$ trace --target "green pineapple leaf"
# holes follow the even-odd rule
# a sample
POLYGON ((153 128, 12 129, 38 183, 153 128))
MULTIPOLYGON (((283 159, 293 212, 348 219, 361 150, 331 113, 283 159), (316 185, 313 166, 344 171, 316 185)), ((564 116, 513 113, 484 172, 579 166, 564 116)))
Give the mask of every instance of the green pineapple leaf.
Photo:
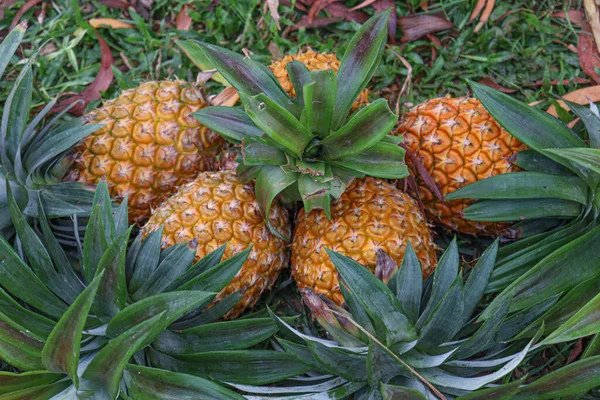
POLYGON ((52 384, 64 378, 64 374, 58 374, 45 371, 36 371, 17 374, 17 373, 6 372, 2 371, 0 374, 0 395, 2 395, 16 392, 30 388, 36 388, 52 384))
POLYGON ((401 265, 397 273, 393 275, 388 284, 393 293, 397 296, 406 315, 413 324, 417 323, 420 308, 423 287, 422 276, 422 271, 420 263, 412 247, 410 241, 408 241, 401 265))

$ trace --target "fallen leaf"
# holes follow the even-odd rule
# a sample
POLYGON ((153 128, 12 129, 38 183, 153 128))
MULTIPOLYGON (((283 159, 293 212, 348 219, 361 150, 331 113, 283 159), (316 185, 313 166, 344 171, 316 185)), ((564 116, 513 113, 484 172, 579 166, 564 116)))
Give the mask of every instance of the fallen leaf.
POLYGON ((274 41, 270 41, 269 46, 268 44, 268 49, 273 58, 278 59, 282 58, 283 57, 283 53, 282 52, 274 41))
POLYGON ((504 87, 500 85, 492 78, 488 76, 482 78, 479 82, 480 83, 493 88, 504 93, 513 93, 517 91, 516 89, 512 89, 504 87))
POLYGON ((18 1, 16 0, 2 0, 0 4, 0 20, 4 19, 4 11, 8 9, 18 1))
POLYGON ((474 30, 475 33, 478 33, 483 27, 487 22, 492 12, 495 5, 495 0, 487 0, 487 2, 479 20, 479 21, 474 30))
POLYGON ((231 107, 235 105, 239 99, 238 91, 232 86, 228 86, 222 90, 219 94, 212 98, 210 102, 212 106, 227 106, 231 107))
POLYGON ((88 22, 93 28, 110 27, 114 29, 132 29, 136 27, 126 22, 111 18, 91 18, 88 22))
POLYGON ((479 16, 485 5, 487 0, 478 0, 473 10, 469 19, 469 22, 471 22, 479 16))
POLYGON ((177 30, 188 31, 190 28, 192 24, 192 19, 190 15, 187 13, 188 9, 192 8, 192 6, 188 4, 187 4, 182 7, 176 18, 175 25, 177 30))
POLYGON ((576 343, 571 354, 570 355, 565 365, 567 365, 574 361, 583 351, 583 338, 580 338, 576 343))
POLYGON ((596 48, 600 54, 600 10, 595 0, 583 0, 584 7, 588 22, 594 37, 595 41, 596 48))
POLYGON ((10 26, 10 30, 12 31, 15 26, 20 22, 20 20, 25 13, 30 9, 40 3, 43 0, 28 0, 28 1, 24 3, 22 7, 18 10, 13 19, 10 26))
POLYGON ((590 32, 584 29, 578 36, 578 43, 577 50, 578 56, 582 70, 586 74, 597 83, 600 84, 600 77, 594 68, 600 68, 600 54, 594 43, 594 39, 590 32))
POLYGON ((316 0, 312 5, 309 10, 308 17, 308 23, 312 23, 313 19, 324 9, 329 5, 335 2, 340 1, 338 0, 316 0))
POLYGON ((379 13, 391 8, 393 10, 390 17, 388 24, 388 35, 391 43, 395 45, 395 40, 397 25, 397 14, 394 2, 394 0, 378 0, 373 6, 376 12, 379 13))
POLYGON ((106 91, 110 86, 114 77, 112 67, 114 60, 110 48, 98 33, 94 32, 99 42, 101 53, 101 62, 100 69, 93 82, 81 92, 60 102, 52 108, 52 112, 59 112, 75 102, 81 101, 69 110, 69 113, 76 116, 82 116, 88 103, 95 100, 99 99, 102 91, 106 91))
POLYGON ((317 18, 310 22, 308 20, 308 16, 304 16, 293 26, 292 30, 297 30, 301 28, 321 28, 340 21, 342 19, 341 17, 325 18, 317 18))
POLYGON ((364 1, 358 5, 350 9, 351 11, 358 10, 362 8, 366 7, 379 0, 366 0, 364 1))
POLYGON ((552 13, 550 17, 557 18, 567 19, 571 22, 577 25, 584 26, 587 22, 583 13, 579 10, 569 10, 566 14, 564 11, 552 13))
POLYGON ((132 5, 128 2, 123 0, 100 0, 99 3, 108 7, 116 8, 125 10, 127 9, 132 5))
POLYGON ((441 47, 441 41, 433 34, 426 34, 427 38, 431 41, 434 46, 431 47, 432 56, 431 57, 430 66, 433 66, 438 54, 438 48, 441 47))
POLYGON ((430 33, 436 32, 453 28, 455 26, 450 22, 441 14, 423 15, 425 14, 419 14, 415 15, 405 16, 398 18, 398 25, 402 30, 403 34, 401 40, 403 42, 409 42, 420 38, 430 33))
POLYGON ((365 22, 369 19, 368 15, 361 11, 351 11, 348 7, 341 3, 335 2, 337 3, 331 3, 326 9, 329 14, 333 17, 338 17, 342 18, 347 21, 353 21, 361 23, 361 24, 365 22))
MULTIPOLYGON (((590 79, 582 78, 575 78, 573 79, 565 79, 561 81, 555 80, 549 81, 548 84, 551 85, 557 85, 561 84, 564 85, 568 85, 572 83, 577 84, 588 84, 592 82, 590 79)), ((546 85, 544 84, 547 84, 542 81, 538 81, 531 83, 522 85, 525 87, 540 87, 546 85)))
POLYGON ((280 30, 281 29, 279 21, 280 20, 280 16, 278 12, 279 0, 266 0, 266 3, 268 7, 270 14, 274 21, 278 30, 280 30))
MULTIPOLYGON (((572 102, 583 105, 587 105, 591 102, 596 102, 600 101, 600 85, 596 85, 573 91, 562 96, 561 97, 566 100, 572 102)), ((547 109, 548 113, 556 117, 558 116, 554 104, 547 109)), ((569 110, 568 106, 561 100, 557 99, 558 103, 567 110, 569 110)))

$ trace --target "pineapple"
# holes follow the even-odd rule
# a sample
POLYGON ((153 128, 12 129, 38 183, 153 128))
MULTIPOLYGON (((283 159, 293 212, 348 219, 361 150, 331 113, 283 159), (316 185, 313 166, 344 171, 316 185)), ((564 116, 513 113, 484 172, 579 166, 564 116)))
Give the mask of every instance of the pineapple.
POLYGON ((145 82, 135 89, 127 90, 116 99, 104 103, 102 107, 87 115, 84 120, 90 124, 102 124, 102 128, 93 133, 72 149, 73 164, 65 177, 65 181, 76 181, 94 184, 105 178, 109 184, 112 197, 119 201, 128 196, 130 208, 130 221, 139 224, 147 221, 151 210, 169 198, 182 184, 192 181, 199 173, 214 168, 216 154, 221 150, 223 142, 219 136, 198 123, 190 114, 208 105, 201 91, 193 85, 180 81, 145 82))
POLYGON ((486 222, 515 221, 530 234, 526 238, 503 248, 488 289, 491 293, 501 291, 483 317, 489 319, 502 301, 510 297, 512 310, 523 310, 555 296, 566 295, 583 302, 588 300, 579 287, 599 273, 597 251, 600 240, 598 183, 600 179, 600 137, 598 130, 600 115, 594 104, 589 108, 568 102, 569 109, 582 121, 571 129, 561 121, 537 109, 481 84, 471 83, 474 93, 492 117, 514 137, 531 149, 518 153, 516 163, 523 171, 514 173, 497 175, 478 181, 448 194, 446 198, 451 201, 462 199, 479 199, 464 210, 465 219, 486 222))
MULTIPOLYGON (((411 109, 404 117, 396 131, 397 136, 403 136, 405 147, 416 155, 434 181, 443 196, 469 184, 488 177, 521 170, 513 162, 517 153, 526 147, 500 126, 488 113, 476 98, 454 98, 446 97, 426 101, 411 109)), ((423 204, 429 218, 447 229, 473 235, 490 235, 509 234, 506 230, 510 225, 496 222, 478 222, 464 219, 462 212, 473 201, 465 200, 445 201, 438 199, 413 166, 409 164, 417 182, 419 197, 423 204)))
MULTIPOLYGON (((307 51, 301 51, 295 55, 286 55, 282 58, 273 62, 272 64, 268 66, 282 87, 291 97, 295 97, 296 93, 286 67, 293 61, 298 61, 305 65, 309 71, 320 70, 332 70, 336 72, 339 70, 340 62, 334 54, 322 53, 318 53, 309 48, 307 51)), ((353 111, 368 103, 369 90, 364 89, 354 103, 352 109, 353 111)))
MULTIPOLYGON (((167 248, 176 244, 197 240, 196 259, 200 259, 226 243, 225 260, 252 246, 252 251, 238 274, 218 295, 217 301, 239 290, 244 295, 235 308, 227 314, 225 318, 234 318, 246 309, 254 306, 265 289, 271 288, 281 271, 287 266, 289 259, 286 240, 272 234, 263 219, 257 203, 253 184, 242 184, 233 171, 201 173, 194 181, 184 185, 170 199, 154 210, 147 224, 142 229, 145 236, 162 227, 162 247, 167 248)), ((291 228, 287 211, 277 203, 270 210, 269 218, 271 226, 284 236, 289 236, 291 228)))
POLYGON ((209 44, 198 45, 212 64, 239 92, 244 108, 210 107, 200 110, 194 114, 202 124, 219 133, 232 143, 241 145, 241 155, 237 173, 244 183, 256 178, 256 196, 263 216, 268 216, 271 204, 277 196, 289 203, 302 202, 305 210, 300 213, 294 240, 294 276, 300 286, 317 287, 340 301, 335 269, 326 261, 322 245, 342 246, 336 241, 346 239, 344 245, 353 256, 372 267, 377 246, 389 248, 385 241, 398 241, 398 251, 395 255, 400 256, 407 240, 413 239, 423 257, 426 277, 435 263, 434 248, 428 228, 415 203, 382 181, 369 178, 400 179, 408 175, 399 139, 388 134, 398 121, 385 99, 379 99, 354 113, 348 114, 381 60, 390 10, 375 16, 363 25, 352 40, 338 68, 325 63, 330 57, 303 54, 296 61, 290 57, 283 60, 290 82, 282 79, 282 85, 277 84, 277 77, 283 77, 283 63, 271 68, 275 74, 248 58, 209 44), (386 217, 394 218, 395 226, 393 230, 386 217), (339 227, 339 233, 331 232, 329 227, 339 227), (388 202, 387 214, 380 209, 388 202), (310 71, 312 67, 333 69, 310 71), (289 98, 293 86, 296 96, 289 98), (331 199, 337 199, 331 211, 331 199))
POLYGON ((116 399, 181 398, 243 400, 242 396, 225 386, 233 384, 266 384, 308 372, 311 367, 286 354, 271 350, 249 350, 253 346, 268 339, 278 331, 275 321, 267 317, 225 322, 215 322, 233 307, 241 295, 237 293, 207 309, 216 292, 227 285, 244 263, 250 252, 248 250, 220 263, 224 248, 220 247, 195 264, 195 242, 185 243, 162 252, 155 235, 142 242, 139 235, 127 249, 132 226, 127 226, 127 200, 122 202, 116 214, 112 211, 107 185, 102 181, 97 188, 94 208, 85 233, 82 254, 69 258, 58 244, 43 213, 38 220, 42 232, 40 236, 27 223, 10 190, 7 199, 24 254, 20 255, 5 239, 0 240, 0 358, 20 373, 0 371, 0 397, 14 399, 89 398, 116 399), (253 366, 268 360, 272 361, 257 370, 253 366), (230 367, 232 363, 243 370, 243 375, 230 367), (72 264, 83 272, 79 276, 72 264))
POLYGON ((436 264, 435 246, 427 224, 416 202, 410 197, 386 182, 378 179, 367 177, 353 182, 339 199, 335 200, 331 209, 331 220, 327 218, 322 210, 314 210, 306 214, 302 209, 297 217, 291 255, 292 273, 299 288, 309 288, 316 293, 325 295, 340 305, 343 301, 336 270, 325 249, 331 249, 352 258, 373 271, 375 266, 377 251, 384 251, 390 254, 395 261, 400 262, 409 243, 413 246, 423 267, 423 276, 427 277, 433 270, 436 264))

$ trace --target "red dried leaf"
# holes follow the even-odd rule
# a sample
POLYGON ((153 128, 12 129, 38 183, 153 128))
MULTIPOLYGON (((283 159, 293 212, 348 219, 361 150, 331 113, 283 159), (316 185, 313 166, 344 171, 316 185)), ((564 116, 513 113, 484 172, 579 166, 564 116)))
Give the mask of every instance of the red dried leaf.
POLYGON ((502 86, 497 83, 493 78, 487 76, 478 81, 480 82, 479 83, 486 85, 504 93, 513 93, 517 91, 516 89, 510 89, 502 86))
POLYGON ((360 11, 352 11, 346 6, 340 3, 331 3, 326 9, 329 14, 333 17, 337 17, 342 18, 347 21, 355 21, 361 23, 361 24, 365 22, 369 19, 368 15, 360 11))
POLYGON ((329 5, 338 1, 340 0, 318 0, 313 3, 313 4, 310 9, 308 15, 308 23, 312 23, 313 19, 324 9, 329 5))
POLYGON ((600 68, 600 56, 591 32, 584 30, 579 35, 578 45, 577 47, 578 57, 583 71, 598 84, 600 84, 600 77, 594 68, 600 68))
POLYGON ((556 18, 561 18, 570 20, 573 23, 577 25, 583 26, 587 23, 583 12, 579 10, 569 10, 566 14, 564 11, 558 12, 551 14, 551 17, 556 18))
POLYGON ((297 30, 301 28, 321 28, 340 21, 342 19, 338 17, 330 18, 317 18, 313 20, 313 21, 309 23, 308 16, 303 16, 292 28, 291 30, 297 30))
POLYGON ((124 10, 128 9, 131 5, 128 1, 122 0, 100 0, 99 3, 108 7, 116 8, 124 10))
POLYGON ((12 31, 14 27, 18 24, 23 15, 30 9, 40 3, 43 0, 28 0, 17 12, 14 17, 12 21, 10 26, 10 30, 12 31))
POLYGON ((362 8, 366 7, 379 0, 366 0, 351 9, 352 11, 361 9, 362 8))
POLYGON ((80 100, 83 100, 68 111, 74 116, 82 116, 85 110, 86 105, 92 101, 100 98, 101 92, 107 90, 112 82, 114 76, 111 68, 114 62, 112 54, 110 49, 106 43, 96 31, 95 34, 99 41, 101 52, 101 64, 99 72, 93 82, 85 89, 81 92, 58 103, 52 110, 52 112, 59 112, 71 104, 80 100))
POLYGON ((479 16, 485 5, 487 0, 478 0, 469 19, 469 22, 471 22, 479 16))
POLYGON ((176 18, 175 25, 178 30, 188 31, 190 28, 192 24, 192 19, 188 13, 188 9, 193 8, 189 5, 187 4, 182 7, 176 18))
POLYGON ((419 176, 424 182, 427 188, 434 194, 438 201, 444 201, 443 195, 434 180, 418 157, 411 151, 402 143, 398 145, 405 150, 405 154, 415 168, 419 176))
POLYGON ((402 29, 403 35, 401 41, 404 42, 409 42, 420 38, 430 33, 436 32, 453 28, 455 26, 450 22, 441 14, 423 15, 419 14, 417 15, 405 16, 398 18, 398 26, 402 29))
POLYGON ((391 44, 395 44, 395 40, 397 25, 397 14, 394 2, 394 0, 378 0, 373 6, 376 12, 379 13, 391 8, 393 10, 390 17, 388 24, 388 33, 391 44))
POLYGON ((583 349, 583 338, 580 338, 576 343, 572 352, 567 361, 565 365, 569 364, 572 362, 582 353, 583 349))
POLYGON ((433 34, 427 34, 426 37, 431 41, 434 46, 431 47, 431 51, 432 53, 430 65, 433 66, 438 54, 438 52, 437 48, 441 47, 441 41, 433 34))

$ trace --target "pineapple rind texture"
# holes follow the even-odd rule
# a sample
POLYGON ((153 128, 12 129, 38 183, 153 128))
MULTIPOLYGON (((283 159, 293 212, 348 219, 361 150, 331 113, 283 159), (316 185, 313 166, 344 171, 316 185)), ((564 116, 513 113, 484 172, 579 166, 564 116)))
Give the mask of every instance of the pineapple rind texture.
MULTIPOLYGON (((406 147, 418 157, 439 188, 443 197, 471 183, 497 175, 521 170, 510 161, 516 154, 527 147, 512 136, 493 119, 477 99, 465 97, 459 98, 446 97, 429 100, 411 109, 404 117, 396 132, 398 136, 403 136, 406 147)), ((439 201, 416 172, 407 157, 407 163, 416 179, 420 198, 430 219, 448 229, 474 235, 497 235, 511 225, 502 223, 488 223, 464 220, 462 211, 474 201, 470 200, 439 201)))
POLYGON ((303 209, 298 213, 292 246, 291 262, 293 275, 299 288, 311 288, 315 293, 324 295, 340 304, 344 301, 340 291, 337 273, 325 249, 330 249, 352 258, 359 263, 374 271, 377 250, 382 250, 388 253, 396 262, 400 264, 409 241, 421 263, 424 278, 429 276, 435 268, 437 261, 433 239, 426 221, 414 199, 382 180, 369 177, 355 180, 340 197, 331 203, 331 220, 327 219, 323 210, 316 210, 306 214, 303 209))
MULTIPOLYGON (((286 68, 287 64, 293 61, 300 61, 307 67, 309 71, 320 70, 332 70, 337 73, 340 66, 340 60, 333 54, 319 53, 309 49, 309 50, 293 55, 289 54, 280 59, 273 62, 269 67, 279 82, 282 87, 291 97, 295 97, 296 93, 286 68)), ((359 95, 352 107, 353 111, 364 105, 369 103, 368 99, 369 91, 365 88, 359 95)))
POLYGON ((103 124, 102 128, 92 134, 73 149, 74 162, 65 180, 97 184, 101 178, 106 178, 112 197, 119 201, 128 195, 130 222, 141 224, 148 219, 151 210, 163 202, 183 184, 192 181, 200 172, 213 169, 216 155, 221 149, 224 142, 220 136, 201 125, 191 114, 208 105, 199 89, 182 81, 143 82, 139 87, 126 91, 120 96, 87 115, 85 122, 103 124))
MULTIPOLYGON (((223 244, 227 243, 223 259, 227 259, 253 245, 251 253, 239 272, 228 285, 217 295, 215 302, 238 290, 243 294, 243 298, 224 318, 233 319, 246 309, 254 306, 264 291, 271 288, 282 270, 288 265, 289 259, 287 243, 270 232, 260 212, 256 199, 253 184, 242 184, 233 171, 201 173, 196 180, 182 186, 179 191, 154 211, 148 222, 143 229, 144 236, 164 225, 162 241, 163 248, 197 239, 196 261, 200 259, 223 244)), ((271 208, 270 221, 274 228, 289 237, 291 229, 287 210, 277 203, 271 208)))

